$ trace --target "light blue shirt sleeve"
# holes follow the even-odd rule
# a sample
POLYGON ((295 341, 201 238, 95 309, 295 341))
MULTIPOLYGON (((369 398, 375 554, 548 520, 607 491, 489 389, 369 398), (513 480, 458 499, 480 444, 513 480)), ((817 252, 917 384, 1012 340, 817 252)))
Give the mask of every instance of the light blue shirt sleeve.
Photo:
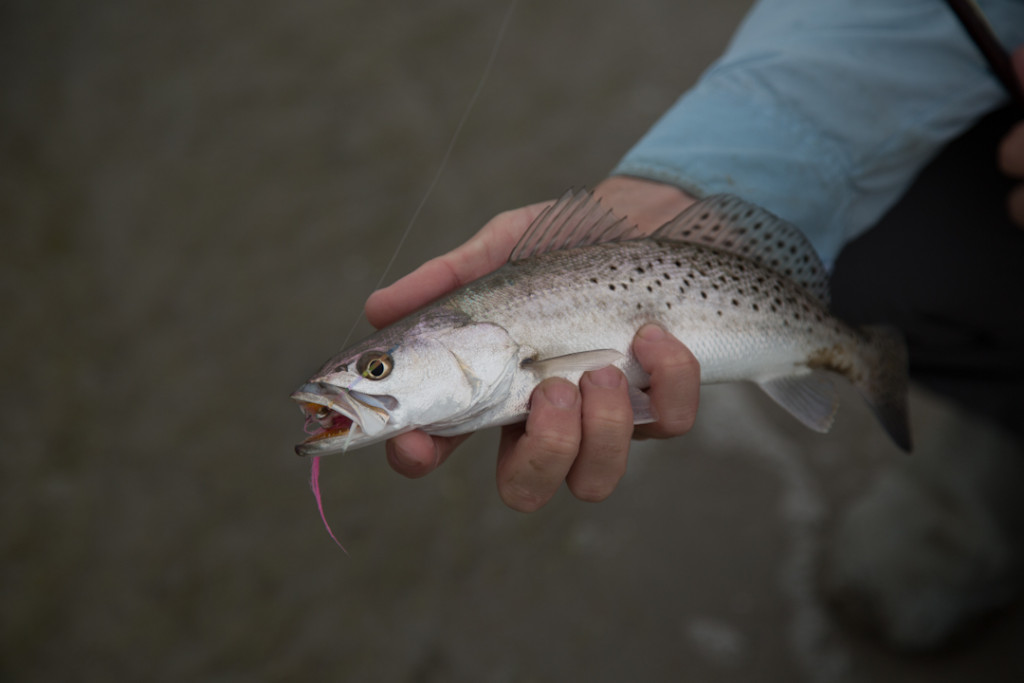
MULTIPOLYGON (((635 176, 675 184, 697 197, 723 192, 735 194, 766 208, 802 228, 829 267, 844 244, 873 224, 902 195, 917 174, 942 146, 1008 97, 951 11, 942 0, 762 0, 753 7, 725 53, 625 156, 612 174, 635 176)), ((1008 51, 1024 43, 1024 0, 981 0, 979 4, 1008 51)))

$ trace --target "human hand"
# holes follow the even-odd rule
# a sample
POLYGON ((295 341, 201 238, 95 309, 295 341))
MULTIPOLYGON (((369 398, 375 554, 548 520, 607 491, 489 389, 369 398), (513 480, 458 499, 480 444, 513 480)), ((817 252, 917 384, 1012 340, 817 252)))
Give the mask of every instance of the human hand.
MULTIPOLYGON (((695 358, 682 344, 653 324, 639 330, 632 349, 652 380, 648 392, 659 421, 634 428, 625 376, 614 366, 583 374, 579 387, 562 379, 549 379, 539 385, 532 395, 530 415, 525 423, 504 427, 500 443, 497 472, 499 493, 507 505, 519 511, 534 511, 546 503, 565 480, 575 496, 586 501, 601 501, 613 491, 624 471, 631 436, 663 438, 685 433, 693 426, 699 395, 699 367, 695 358)), ((374 292, 365 304, 367 319, 377 328, 383 327, 437 298, 501 266, 522 234, 549 203, 539 203, 497 215, 466 243, 444 255, 431 260, 387 288, 374 292)), ((617 176, 602 183, 594 190, 606 206, 630 217, 644 231, 649 233, 694 201, 673 186, 617 176)), ((415 430, 387 441, 387 460, 394 470, 408 477, 421 477, 437 468, 468 435, 441 437, 415 430)))
MULTIPOLYGON (((1024 179, 1024 120, 1017 123, 1003 139, 1000 145, 999 152, 1000 166, 1003 172, 1012 177, 1024 179)), ((1012 189, 1008 198, 1008 209, 1011 219, 1020 226, 1024 228, 1024 183, 1020 183, 1012 189)), ((1020 83, 1024 88, 1024 47, 1020 47, 1013 55, 1013 61, 1020 83)))

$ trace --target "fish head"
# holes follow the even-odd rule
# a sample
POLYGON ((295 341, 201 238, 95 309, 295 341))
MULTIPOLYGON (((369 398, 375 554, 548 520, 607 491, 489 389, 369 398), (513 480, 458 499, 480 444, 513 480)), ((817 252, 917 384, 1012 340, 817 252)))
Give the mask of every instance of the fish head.
POLYGON ((306 417, 307 439, 295 447, 298 455, 328 455, 376 443, 414 429, 451 428, 490 408, 506 392, 518 365, 518 347, 504 328, 493 324, 446 318, 421 320, 382 330, 329 360, 320 371, 291 395, 306 417))

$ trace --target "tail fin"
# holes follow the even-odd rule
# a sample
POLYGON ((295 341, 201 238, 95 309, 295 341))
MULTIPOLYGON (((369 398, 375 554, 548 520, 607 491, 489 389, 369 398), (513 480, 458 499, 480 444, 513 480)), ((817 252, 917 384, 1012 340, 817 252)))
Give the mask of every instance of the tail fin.
POLYGON ((851 378, 854 385, 872 408, 881 423, 895 443, 908 453, 912 448, 908 409, 908 359, 906 346, 902 334, 894 328, 886 326, 866 326, 860 329, 866 338, 861 350, 861 356, 865 364, 864 371, 851 378))

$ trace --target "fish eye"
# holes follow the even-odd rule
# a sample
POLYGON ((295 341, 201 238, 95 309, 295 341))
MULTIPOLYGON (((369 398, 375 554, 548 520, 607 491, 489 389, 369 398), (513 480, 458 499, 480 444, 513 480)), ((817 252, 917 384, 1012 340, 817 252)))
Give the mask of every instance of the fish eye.
POLYGON ((393 367, 393 359, 388 353, 381 351, 371 351, 362 355, 357 362, 357 371, 364 378, 372 380, 379 380, 384 378, 389 375, 393 367))

